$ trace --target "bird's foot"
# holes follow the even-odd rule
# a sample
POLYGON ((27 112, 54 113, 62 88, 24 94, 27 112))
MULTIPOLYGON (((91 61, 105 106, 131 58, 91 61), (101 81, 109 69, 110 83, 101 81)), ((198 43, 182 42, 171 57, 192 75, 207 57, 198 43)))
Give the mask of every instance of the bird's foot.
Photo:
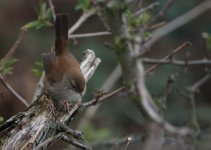
POLYGON ((69 112, 67 113, 70 114, 70 106, 68 101, 64 101, 64 107, 65 111, 69 112))
POLYGON ((53 101, 50 95, 48 99, 49 104, 49 108, 51 112, 51 114, 55 114, 56 108, 54 105, 53 101))

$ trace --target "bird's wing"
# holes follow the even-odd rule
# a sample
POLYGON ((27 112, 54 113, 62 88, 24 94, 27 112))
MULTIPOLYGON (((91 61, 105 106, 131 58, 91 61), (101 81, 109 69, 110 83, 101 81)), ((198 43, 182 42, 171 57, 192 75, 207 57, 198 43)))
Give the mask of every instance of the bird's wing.
POLYGON ((43 65, 45 72, 46 76, 48 76, 53 70, 55 62, 55 55, 51 53, 43 53, 42 56, 43 61, 43 65))

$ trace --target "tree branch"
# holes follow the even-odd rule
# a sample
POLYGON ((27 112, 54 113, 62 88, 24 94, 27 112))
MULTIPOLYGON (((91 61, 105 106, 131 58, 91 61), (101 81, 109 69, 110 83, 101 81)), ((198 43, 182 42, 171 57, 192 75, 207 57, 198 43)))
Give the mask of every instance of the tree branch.
POLYGON ((156 123, 160 125, 167 131, 174 134, 179 134, 177 135, 183 136, 191 133, 191 132, 188 128, 184 127, 178 128, 179 127, 175 127, 169 123, 161 116, 159 111, 156 105, 152 99, 145 86, 144 79, 144 70, 143 65, 139 62, 137 62, 136 65, 137 69, 136 80, 138 93, 140 97, 140 102, 142 105, 142 106, 151 119, 156 123))
POLYGON ((69 39, 79 38, 83 38, 92 37, 106 35, 111 35, 111 33, 106 31, 102 32, 98 32, 92 33, 76 34, 73 34, 68 36, 69 39))
POLYGON ((29 106, 28 102, 14 90, 4 79, 3 76, 0 75, 0 81, 5 87, 8 91, 12 93, 12 95, 13 95, 19 100, 27 107, 29 106))
POLYGON ((149 5, 145 8, 142 8, 134 13, 133 16, 134 17, 136 17, 149 10, 154 9, 154 7, 158 6, 160 3, 159 2, 155 2, 149 5))
POLYGON ((116 90, 115 90, 112 92, 105 94, 101 94, 103 95, 97 98, 94 98, 91 100, 83 104, 84 107, 86 107, 84 108, 89 107, 93 105, 97 105, 96 104, 105 100, 109 98, 122 91, 125 89, 127 89, 123 86, 121 87, 116 90))
MULTIPOLYGON (((110 91, 112 88, 116 83, 120 77, 121 75, 121 68, 119 64, 115 67, 115 68, 110 74, 104 82, 102 86, 101 85, 100 90, 106 91, 110 91)), ((99 104, 94 105, 93 104, 91 108, 87 107, 86 112, 81 120, 79 121, 78 126, 79 129, 84 129, 84 126, 85 128, 87 122, 95 115, 97 111, 100 106, 101 103, 97 103, 99 104)), ((89 101, 88 102, 89 104, 89 101)))
POLYGON ((2 60, 0 66, 0 70, 2 70, 6 63, 11 57, 17 48, 25 37, 27 32, 27 30, 23 29, 22 29, 18 37, 15 42, 9 50, 6 55, 2 60))
MULTIPOLYGON (((73 118, 79 111, 81 104, 80 102, 70 103, 70 109, 68 114, 55 100, 54 104, 56 108, 53 114, 50 108, 52 106, 49 104, 48 95, 44 94, 38 96, 36 100, 28 107, 26 111, 22 112, 15 116, 10 119, 0 126, 0 141, 5 141, 0 143, 0 149, 32 149, 47 140, 51 137, 58 135, 57 134, 55 126, 56 122, 66 123, 69 124, 73 118)), ((100 59, 95 57, 93 50, 86 50, 85 56, 81 64, 81 68, 87 83, 91 77, 98 66, 100 62, 100 59)))
MULTIPOLYGON (((160 61, 165 60, 170 58, 184 48, 184 47, 191 46, 191 43, 189 42, 184 42, 184 43, 175 49, 170 53, 161 59, 162 60, 160 61)), ((152 66, 146 70, 146 73, 150 72, 162 64, 160 63, 156 63, 156 64, 152 66)))
MULTIPOLYGON (((157 59, 145 58, 140 59, 144 62, 142 63, 150 64, 154 64, 158 65, 159 63, 159 65, 164 64, 171 64, 180 66, 185 67, 183 66, 196 65, 211 65, 211 60, 205 59, 207 58, 196 60, 181 60, 171 59, 173 60, 166 59, 168 60, 164 59, 157 59)), ((152 70, 150 69, 149 69, 150 71, 152 70)))
POLYGON ((156 30, 151 34, 152 39, 145 43, 143 47, 144 47, 142 54, 150 47, 156 42, 164 36, 175 30, 185 24, 196 18, 200 15, 202 14, 211 8, 211 1, 209 0, 205 0, 207 1, 200 2, 202 3, 198 5, 194 8, 170 22, 156 30))
POLYGON ((53 16, 54 22, 56 19, 56 14, 52 0, 48 0, 49 6, 51 10, 53 16))
POLYGON ((93 9, 87 12, 84 12, 75 24, 70 28, 68 32, 68 36, 72 36, 70 35, 77 30, 87 19, 96 13, 96 9, 93 9))
POLYGON ((160 16, 165 16, 168 11, 173 5, 175 1, 176 0, 168 0, 168 2, 167 3, 159 13, 160 16))

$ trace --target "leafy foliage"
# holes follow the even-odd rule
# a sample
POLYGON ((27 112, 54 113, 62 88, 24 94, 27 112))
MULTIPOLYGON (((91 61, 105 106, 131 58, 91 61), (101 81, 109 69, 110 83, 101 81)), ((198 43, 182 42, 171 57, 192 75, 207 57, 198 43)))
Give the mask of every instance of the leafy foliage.
POLYGON ((145 12, 137 16, 134 16, 130 10, 127 10, 124 14, 124 15, 126 18, 128 22, 128 23, 131 27, 135 27, 136 28, 140 26, 142 24, 146 22, 151 18, 151 14, 147 12, 145 12))
POLYGON ((53 15, 51 9, 48 7, 47 6, 46 2, 40 1, 39 6, 39 12, 37 20, 32 21, 23 26, 22 29, 31 29, 36 28, 34 29, 39 29, 46 26, 52 26, 51 19, 52 21, 53 15))
POLYGON ((90 9, 91 7, 91 1, 89 0, 78 0, 78 4, 76 6, 76 10, 81 10, 85 11, 90 9))
POLYGON ((30 70, 38 77, 41 77, 42 75, 43 70, 43 66, 42 62, 36 61, 35 63, 35 67, 30 70))
MULTIPOLYGON (((18 59, 11 58, 13 59, 9 59, 6 63, 4 67, 3 67, 1 71, 0 69, 0 74, 4 76, 8 74, 12 74, 13 67, 12 67, 14 63, 18 61, 18 59)), ((1 61, 2 61, 1 59, 0 63, 1 65, 1 61)))

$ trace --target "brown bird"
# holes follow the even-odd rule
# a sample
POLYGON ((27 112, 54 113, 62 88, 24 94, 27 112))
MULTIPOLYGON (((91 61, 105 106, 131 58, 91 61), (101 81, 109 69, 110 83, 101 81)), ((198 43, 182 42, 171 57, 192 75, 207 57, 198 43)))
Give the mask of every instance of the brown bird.
POLYGON ((68 16, 65 14, 60 14, 56 16, 55 29, 55 44, 53 52, 49 53, 45 53, 42 55, 43 61, 44 71, 45 69, 44 87, 45 91, 50 95, 52 99, 65 104, 67 111, 68 109, 68 102, 81 100, 83 91, 84 91, 85 87, 85 80, 80 68, 80 65, 74 56, 70 52, 69 54, 67 50, 68 38, 68 16))

